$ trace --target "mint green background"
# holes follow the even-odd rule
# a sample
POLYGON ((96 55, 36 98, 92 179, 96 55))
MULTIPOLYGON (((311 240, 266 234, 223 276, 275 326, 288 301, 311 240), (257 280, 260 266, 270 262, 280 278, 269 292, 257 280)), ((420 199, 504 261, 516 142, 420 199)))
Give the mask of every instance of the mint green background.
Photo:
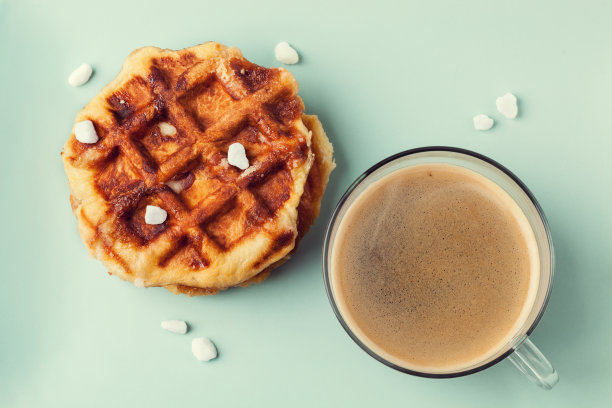
POLYGON ((115 0, 46 2, 0 0, 0 126, 2 142, 0 211, 2 275, 0 286, 0 407, 162 407, 183 406, 230 407, 353 406, 375 407, 383 405, 477 407, 602 407, 612 403, 612 243, 612 187, 612 3, 605 1, 359 1, 354 2, 154 1, 115 0), (78 235, 59 154, 78 110, 115 76, 128 52, 145 44, 179 49, 212 39, 241 48, 247 58, 261 65, 274 66, 273 46, 288 39, 300 51, 301 63, 289 68, 299 82, 307 110, 320 116, 336 149, 337 170, 333 174, 320 217, 295 257, 263 284, 210 297, 189 299, 158 289, 140 289, 107 275, 101 264, 89 258, 78 235), (475 375, 451 380, 430 380, 402 374, 377 363, 352 343, 332 314, 322 285, 320 253, 324 226, 341 193, 364 169, 394 152, 423 145, 450 145, 476 150, 508 166, 531 188, 548 215, 557 252, 556 282, 549 308, 532 338, 559 370, 561 382, 549 393, 529 384, 507 361, 475 375), (190 343, 194 336, 208 336, 218 345, 221 357, 210 363, 198 363, 191 354, 190 343), (505 119, 495 110, 494 99, 509 90, 520 97, 520 116, 514 121, 505 119), (83 88, 70 88, 65 79, 83 61, 95 66, 95 77, 83 88), (193 328, 185 337, 160 330, 159 321, 170 318, 186 319, 193 328), (490 132, 476 132, 470 120, 477 113, 487 113, 498 121, 490 132))

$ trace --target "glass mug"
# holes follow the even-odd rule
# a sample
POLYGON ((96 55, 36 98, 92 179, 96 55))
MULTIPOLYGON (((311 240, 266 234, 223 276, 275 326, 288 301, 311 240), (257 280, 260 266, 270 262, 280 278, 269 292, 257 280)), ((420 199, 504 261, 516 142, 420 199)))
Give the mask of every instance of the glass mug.
POLYGON ((334 210, 328 225, 323 246, 323 273, 326 290, 334 313, 349 336, 365 351, 377 360, 396 370, 417 376, 433 378, 449 378, 472 374, 492 366, 507 358, 534 383, 545 389, 551 389, 558 381, 558 375, 550 363, 529 338, 544 313, 551 293, 554 273, 554 251, 549 227, 543 211, 527 187, 510 171, 498 163, 480 154, 463 149, 447 147, 426 147, 405 151, 389 157, 374 165, 354 181, 342 197, 334 210), (489 179, 508 193, 525 215, 534 233, 540 258, 539 282, 535 295, 535 300, 527 318, 506 344, 495 353, 470 366, 441 372, 424 372, 404 367, 386 359, 366 345, 349 325, 343 316, 334 297, 334 282, 330 272, 332 252, 339 225, 351 204, 373 183, 394 172, 417 164, 449 164, 469 169, 489 179))

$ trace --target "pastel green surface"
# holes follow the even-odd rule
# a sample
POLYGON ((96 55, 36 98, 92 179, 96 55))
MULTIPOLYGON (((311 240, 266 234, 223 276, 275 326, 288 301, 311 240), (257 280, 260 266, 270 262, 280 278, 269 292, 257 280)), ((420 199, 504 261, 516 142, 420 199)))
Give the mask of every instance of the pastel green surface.
POLYGON ((45 2, 0 0, 0 126, 2 130, 1 195, 0 199, 2 279, 0 287, 0 407, 249 406, 375 406, 401 404, 406 406, 501 407, 530 406, 545 407, 608 406, 612 400, 612 295, 612 218, 610 214, 612 164, 612 52, 612 3, 520 0, 508 2, 476 1, 343 2, 174 1, 157 2, 117 0, 45 2), (294 257, 263 284, 210 297, 189 299, 158 289, 139 289, 106 274, 103 265, 88 257, 69 207, 67 185, 59 154, 72 126, 75 113, 116 75, 125 57, 135 48, 146 45, 181 48, 210 40, 240 47, 247 58, 261 65, 277 66, 273 53, 274 44, 286 39, 300 51, 301 63, 289 68, 299 82, 308 113, 318 113, 336 149, 337 170, 333 174, 319 219, 294 257), (531 188, 549 217, 557 253, 557 273, 552 299, 533 339, 559 371, 561 380, 551 393, 536 388, 506 361, 473 376, 448 380, 428 380, 399 373, 371 359, 350 340, 332 314, 322 283, 320 254, 324 227, 339 196, 364 169, 394 152, 426 145, 449 145, 476 150, 508 166, 531 188), (219 347, 220 358, 209 363, 196 362, 189 348, 195 336, 209 336, 219 347), (520 98, 520 116, 508 121, 495 111, 495 99, 509 90, 520 98), (92 81, 80 88, 69 87, 66 76, 83 61, 96 67, 92 81), (159 321, 172 318, 188 320, 192 330, 183 336, 161 331, 159 321), (496 126, 486 133, 474 130, 470 119, 479 112, 495 117, 496 126))

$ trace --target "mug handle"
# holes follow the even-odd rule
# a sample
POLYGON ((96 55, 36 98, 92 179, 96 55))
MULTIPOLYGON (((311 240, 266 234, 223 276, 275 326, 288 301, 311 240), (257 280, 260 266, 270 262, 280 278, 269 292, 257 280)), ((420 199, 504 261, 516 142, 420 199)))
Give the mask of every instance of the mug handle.
POLYGON ((525 337, 514 346, 514 352, 507 357, 513 364, 535 384, 549 391, 559 380, 558 374, 543 354, 531 341, 526 335, 525 337))

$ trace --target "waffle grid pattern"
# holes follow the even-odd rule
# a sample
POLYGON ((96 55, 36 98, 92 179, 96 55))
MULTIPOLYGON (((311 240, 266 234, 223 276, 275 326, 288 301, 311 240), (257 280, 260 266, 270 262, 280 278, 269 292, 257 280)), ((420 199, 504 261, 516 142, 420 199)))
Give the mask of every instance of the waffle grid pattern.
MULTIPOLYGON (((97 169, 95 185, 113 210, 116 237, 136 246, 151 246, 165 234, 170 235, 174 244, 158 258, 158 266, 164 267, 181 254, 192 269, 197 270, 207 267, 213 257, 225 251, 270 219, 288 197, 292 185, 291 168, 308 162, 309 146, 303 135, 295 130, 293 121, 302 114, 301 100, 281 81, 271 80, 278 72, 259 67, 245 60, 235 59, 230 61, 210 60, 196 63, 180 74, 152 65, 148 78, 136 77, 106 100, 116 124, 110 130, 94 121, 101 139, 98 144, 83 151, 74 164, 80 167, 97 169), (227 147, 236 140, 245 146, 252 167, 242 172, 228 165, 226 158, 227 147), (143 216, 146 204, 158 205, 168 211, 168 219, 161 225, 144 225, 143 216), (193 186, 177 194, 163 183, 182 178, 187 174, 194 174, 193 186), (159 122, 168 122, 177 128, 176 136, 161 135, 159 122)), ((293 233, 276 236, 278 232, 270 231, 279 245, 288 246, 295 238, 293 233)), ((110 254, 125 267, 127 273, 133 273, 117 252, 110 254)))

